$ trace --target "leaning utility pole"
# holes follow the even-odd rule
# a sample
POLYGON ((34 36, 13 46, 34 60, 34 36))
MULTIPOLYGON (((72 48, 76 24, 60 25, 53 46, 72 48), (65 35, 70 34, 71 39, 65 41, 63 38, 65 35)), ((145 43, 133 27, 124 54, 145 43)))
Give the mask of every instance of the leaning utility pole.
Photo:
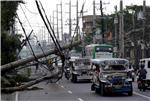
POLYGON ((120 57, 124 58, 124 22, 123 9, 123 2, 124 1, 120 0, 120 14, 119 23, 120 21, 119 28, 119 39, 122 39, 118 41, 121 41, 119 42, 120 46, 119 44, 120 48, 119 46, 120 50, 120 57))
MULTIPOLYGON (((58 50, 56 49, 52 49, 47 51, 46 50, 45 54, 41 53, 37 54, 35 54, 35 56, 27 57, 29 58, 22 59, 12 62, 9 63, 1 66, 1 72, 4 73, 19 67, 20 66, 25 65, 27 63, 34 61, 37 59, 43 58, 49 55, 54 54, 58 54, 58 50), (36 56, 36 59, 35 58, 36 56)), ((70 49, 74 47, 75 46, 79 45, 81 42, 79 41, 75 42, 71 43, 73 44, 68 44, 64 46, 62 46, 62 50, 70 49)))
POLYGON ((93 0, 93 43, 95 43, 96 42, 95 37, 95 28, 96 30, 95 22, 96 18, 95 13, 95 0, 93 0))
POLYGON ((101 17, 101 27, 102 39, 102 43, 106 42, 105 41, 104 36, 104 24, 103 13, 102 0, 100 0, 100 5, 101 17))

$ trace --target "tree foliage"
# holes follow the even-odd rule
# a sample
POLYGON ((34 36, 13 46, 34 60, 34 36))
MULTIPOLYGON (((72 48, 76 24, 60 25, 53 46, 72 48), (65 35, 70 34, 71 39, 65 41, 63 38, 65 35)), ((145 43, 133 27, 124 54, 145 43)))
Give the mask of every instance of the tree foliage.
POLYGON ((23 2, 21 1, 1 1, 1 63, 2 65, 13 61, 16 60, 16 50, 20 48, 20 45, 21 43, 19 39, 20 37, 21 36, 14 33, 10 33, 11 28, 14 26, 16 13, 19 3, 23 2))
POLYGON ((10 27, 14 25, 15 18, 17 9, 18 8, 18 4, 22 2, 23 1, 1 1, 1 24, 2 26, 1 27, 3 32, 5 30, 6 31, 10 30, 10 27))

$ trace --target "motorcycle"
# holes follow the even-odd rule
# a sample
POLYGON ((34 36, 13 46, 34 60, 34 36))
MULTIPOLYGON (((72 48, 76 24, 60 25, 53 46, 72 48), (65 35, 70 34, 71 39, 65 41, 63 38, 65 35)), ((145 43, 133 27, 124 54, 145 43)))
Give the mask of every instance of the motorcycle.
POLYGON ((68 66, 65 70, 65 76, 68 81, 70 77, 70 68, 68 66))
POLYGON ((144 78, 138 76, 137 81, 138 88, 141 92, 142 90, 145 91, 146 90, 147 84, 146 79, 142 79, 144 78))

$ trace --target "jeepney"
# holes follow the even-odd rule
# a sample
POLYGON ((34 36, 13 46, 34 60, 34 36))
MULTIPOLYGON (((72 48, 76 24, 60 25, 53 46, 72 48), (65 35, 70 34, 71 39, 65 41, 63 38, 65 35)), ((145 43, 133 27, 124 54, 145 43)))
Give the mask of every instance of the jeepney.
POLYGON ((71 57, 70 62, 70 73, 71 75, 70 80, 73 82, 77 82, 79 78, 80 79, 87 79, 91 80, 91 75, 92 75, 90 63, 90 59, 86 58, 76 57, 71 57))
POLYGON ((132 83, 132 79, 128 77, 127 72, 128 72, 129 62, 128 60, 120 58, 110 58, 104 59, 105 58, 101 59, 91 59, 91 67, 93 71, 93 75, 92 80, 91 90, 97 92, 95 93, 100 93, 102 96, 108 93, 128 93, 129 96, 132 96, 133 92, 132 83))

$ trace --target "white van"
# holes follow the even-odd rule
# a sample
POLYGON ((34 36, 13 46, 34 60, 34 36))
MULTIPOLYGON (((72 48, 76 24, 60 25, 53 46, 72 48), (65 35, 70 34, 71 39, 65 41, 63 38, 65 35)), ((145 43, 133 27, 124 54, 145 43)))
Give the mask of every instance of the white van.
POLYGON ((146 78, 148 80, 150 80, 150 58, 143 58, 145 59, 140 59, 140 64, 139 65, 143 64, 145 69, 146 69, 147 73, 146 78))

